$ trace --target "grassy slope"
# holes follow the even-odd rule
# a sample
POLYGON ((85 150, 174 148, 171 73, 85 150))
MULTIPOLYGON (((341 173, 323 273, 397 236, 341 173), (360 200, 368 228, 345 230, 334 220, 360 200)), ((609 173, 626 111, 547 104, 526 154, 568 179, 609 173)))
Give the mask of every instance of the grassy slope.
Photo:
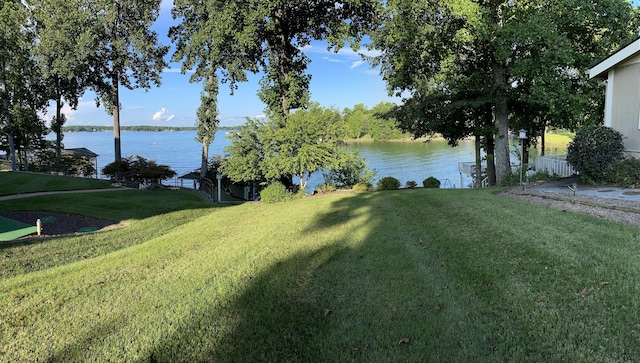
POLYGON ((110 188, 109 182, 84 178, 80 178, 67 176, 60 176, 19 172, 14 172, 0 171, 0 195, 8 195, 22 193, 26 193, 48 191, 57 191, 87 189, 95 189, 110 188))
MULTIPOLYGON (((639 233, 636 229, 504 198, 485 190, 410 190, 405 191, 320 197, 273 205, 247 204, 222 208, 202 208, 195 199, 185 205, 185 211, 169 211, 176 200, 169 198, 160 216, 142 215, 143 209, 129 211, 129 228, 80 237, 68 237, 37 244, 0 247, 0 318, 0 360, 15 361, 105 361, 452 361, 624 361, 640 356, 638 341, 639 233), (88 248, 112 240, 110 250, 84 257, 67 251, 65 244, 82 244, 88 248), (37 250, 46 244, 54 244, 67 260, 52 267, 41 265, 48 253, 37 250), (19 267, 10 262, 18 248, 24 256, 19 267), (129 235, 138 241, 121 244, 129 235)), ((156 194, 158 204, 169 197, 156 194)), ((129 202, 144 194, 123 198, 129 202)), ((105 214, 118 214, 116 208, 105 214)))

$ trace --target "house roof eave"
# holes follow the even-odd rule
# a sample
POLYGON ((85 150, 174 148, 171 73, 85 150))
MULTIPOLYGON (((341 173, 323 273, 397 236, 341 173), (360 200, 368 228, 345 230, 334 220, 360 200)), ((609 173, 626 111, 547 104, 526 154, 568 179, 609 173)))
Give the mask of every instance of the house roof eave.
POLYGON ((619 49, 608 57, 594 66, 589 71, 589 75, 590 79, 596 78, 607 79, 609 70, 610 70, 620 64, 632 57, 640 53, 640 36, 627 45, 619 49))

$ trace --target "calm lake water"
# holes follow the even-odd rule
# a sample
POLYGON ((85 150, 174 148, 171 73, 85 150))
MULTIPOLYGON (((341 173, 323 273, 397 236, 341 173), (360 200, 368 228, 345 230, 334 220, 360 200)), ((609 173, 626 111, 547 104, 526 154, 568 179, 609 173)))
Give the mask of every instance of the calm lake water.
MULTIPOLYGON (((465 175, 461 178, 458 168, 458 162, 470 162, 474 160, 474 144, 472 140, 461 141, 458 147, 451 147, 443 140, 434 140, 428 143, 414 142, 368 142, 349 144, 349 150, 356 151, 367 160, 369 168, 377 171, 377 178, 392 176, 400 180, 403 186, 409 180, 416 181, 419 186, 426 177, 433 176, 441 181, 443 187, 467 187, 471 182, 471 178, 465 175)), ((200 162, 201 145, 195 141, 196 131, 179 131, 175 132, 121 132, 122 156, 139 155, 147 159, 154 160, 159 164, 170 166, 180 176, 199 168, 200 162)), ((63 141, 65 148, 75 148, 84 147, 98 154, 98 170, 114 160, 114 144, 112 132, 66 132, 63 141)), ((231 143, 223 130, 217 132, 215 140, 210 147, 209 156, 224 154, 224 148, 231 143)), ((307 190, 311 191, 324 180, 318 172, 310 180, 307 190)), ((547 150, 548 154, 563 152, 556 150, 547 150)), ((51 133, 47 139, 54 140, 55 136, 51 133)), ((518 162, 515 156, 511 161, 518 162)), ((176 179, 171 183, 180 183, 176 179)), ((185 181, 185 187, 190 183, 185 181)))

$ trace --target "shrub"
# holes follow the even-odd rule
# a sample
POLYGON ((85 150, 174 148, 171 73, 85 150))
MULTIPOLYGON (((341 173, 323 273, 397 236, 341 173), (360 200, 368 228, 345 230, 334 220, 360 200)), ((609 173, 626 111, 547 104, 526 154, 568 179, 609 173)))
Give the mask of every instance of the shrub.
POLYGON ((371 183, 361 182, 356 184, 355 184, 352 189, 352 190, 357 191, 367 191, 372 189, 372 185, 371 183))
POLYGON ((112 162, 104 166, 102 170, 102 174, 109 176, 114 180, 120 172, 121 175, 129 172, 130 168, 128 161, 124 159, 112 162))
POLYGON ((615 164, 610 170, 607 175, 607 181, 621 187, 630 188, 635 188, 640 186, 640 159, 633 158, 629 158, 615 164))
POLYGON ((165 165, 159 165, 153 160, 149 160, 137 155, 121 159, 120 161, 115 161, 105 166, 102 171, 104 175, 110 176, 113 179, 121 178, 125 183, 136 184, 144 183, 151 184, 160 184, 162 180, 166 180, 175 176, 177 173, 165 165))
POLYGON ((423 180, 423 187, 426 188, 439 188, 441 184, 441 182, 436 178, 432 176, 429 177, 423 180))
POLYGON ((400 188, 401 184, 399 180, 393 177, 383 177, 378 181, 377 186, 377 190, 383 191, 384 190, 395 190, 400 188))
POLYGON ((515 186, 520 184, 520 176, 518 173, 506 172, 508 173, 504 174, 500 180, 499 186, 504 187, 506 187, 515 186))
POLYGON ((341 162, 341 166, 322 173, 326 183, 334 184, 338 188, 349 188, 359 183, 371 183, 375 177, 375 171, 369 170, 365 160, 357 155, 352 155, 341 162))
POLYGON ((267 203, 272 203, 286 201, 293 199, 293 196, 288 192, 286 188, 282 183, 278 182, 273 182, 261 191, 260 196, 260 201, 267 203))
POLYGON ((322 193, 335 191, 337 190, 336 186, 331 183, 329 183, 325 182, 325 183, 318 185, 316 189, 318 191, 316 192, 322 193))
POLYGON ((621 133, 609 127, 595 125, 585 127, 577 132, 573 141, 568 145, 567 152, 567 160, 580 174, 582 180, 593 183, 599 183, 605 181, 607 174, 611 167, 624 158, 624 147, 621 133))
POLYGON ((407 188, 412 189, 417 187, 417 182, 413 181, 407 181, 405 185, 406 187, 407 188))

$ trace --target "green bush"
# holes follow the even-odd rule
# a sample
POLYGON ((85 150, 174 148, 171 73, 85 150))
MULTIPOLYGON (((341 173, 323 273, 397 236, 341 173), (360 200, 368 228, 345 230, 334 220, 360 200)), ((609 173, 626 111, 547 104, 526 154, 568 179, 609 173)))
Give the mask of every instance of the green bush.
POLYGON ((517 173, 508 172, 502 176, 500 180, 499 186, 503 187, 507 187, 519 185, 520 183, 520 175, 517 173))
MULTIPOLYGON (((546 171, 539 171, 534 174, 527 176, 523 174, 523 182, 530 182, 545 181, 558 180, 559 178, 557 174, 552 175, 546 171)), ((507 187, 516 186, 520 184, 520 173, 510 173, 510 172, 502 176, 499 186, 503 187, 507 187)))
POLYGON ((423 187, 426 188, 439 188, 441 184, 441 182, 436 178, 432 176, 429 177, 423 180, 423 187))
POLYGON ((417 187, 417 182, 416 182, 412 180, 413 181, 407 181, 405 185, 406 187, 407 188, 412 189, 417 187))
POLYGON ((118 173, 123 174, 128 173, 130 169, 129 162, 125 159, 120 160, 112 162, 104 166, 102 170, 103 174, 112 178, 115 179, 118 173))
POLYGON ((362 182, 355 184, 352 188, 352 190, 357 191, 367 191, 372 189, 372 185, 371 183, 362 182))
POLYGON ((640 187, 640 159, 633 158, 629 158, 615 164, 610 170, 607 175, 607 181, 621 187, 630 188, 635 188, 640 187))
POLYGON ((292 194, 288 192, 286 188, 282 183, 278 182, 274 182, 262 190, 260 194, 260 201, 267 203, 272 203, 286 201, 293 199, 292 194))
POLYGON ((125 183, 136 184, 159 184, 164 180, 170 179, 177 173, 165 165, 158 165, 154 160, 150 160, 138 155, 133 155, 111 163, 106 165, 102 170, 103 174, 111 177, 111 179, 118 179, 119 176, 125 183))
POLYGON ((371 183, 375 177, 376 172, 369 170, 365 160, 357 155, 351 155, 341 162, 340 166, 322 173, 326 183, 334 184, 338 188, 350 188, 359 183, 371 183))
POLYGON ((624 159, 624 146, 622 140, 622 134, 614 129, 604 126, 594 125, 585 127, 577 132, 573 141, 569 143, 567 150, 567 161, 579 172, 582 180, 593 183, 600 183, 605 181, 607 174, 613 165, 624 159))
POLYGON ((393 177, 383 177, 378 181, 377 186, 377 190, 381 191, 386 190, 395 190, 400 188, 401 184, 399 180, 393 177))
POLYGON ((317 192, 322 193, 335 191, 337 190, 336 186, 331 183, 329 183, 325 182, 325 183, 318 185, 316 189, 317 192))

